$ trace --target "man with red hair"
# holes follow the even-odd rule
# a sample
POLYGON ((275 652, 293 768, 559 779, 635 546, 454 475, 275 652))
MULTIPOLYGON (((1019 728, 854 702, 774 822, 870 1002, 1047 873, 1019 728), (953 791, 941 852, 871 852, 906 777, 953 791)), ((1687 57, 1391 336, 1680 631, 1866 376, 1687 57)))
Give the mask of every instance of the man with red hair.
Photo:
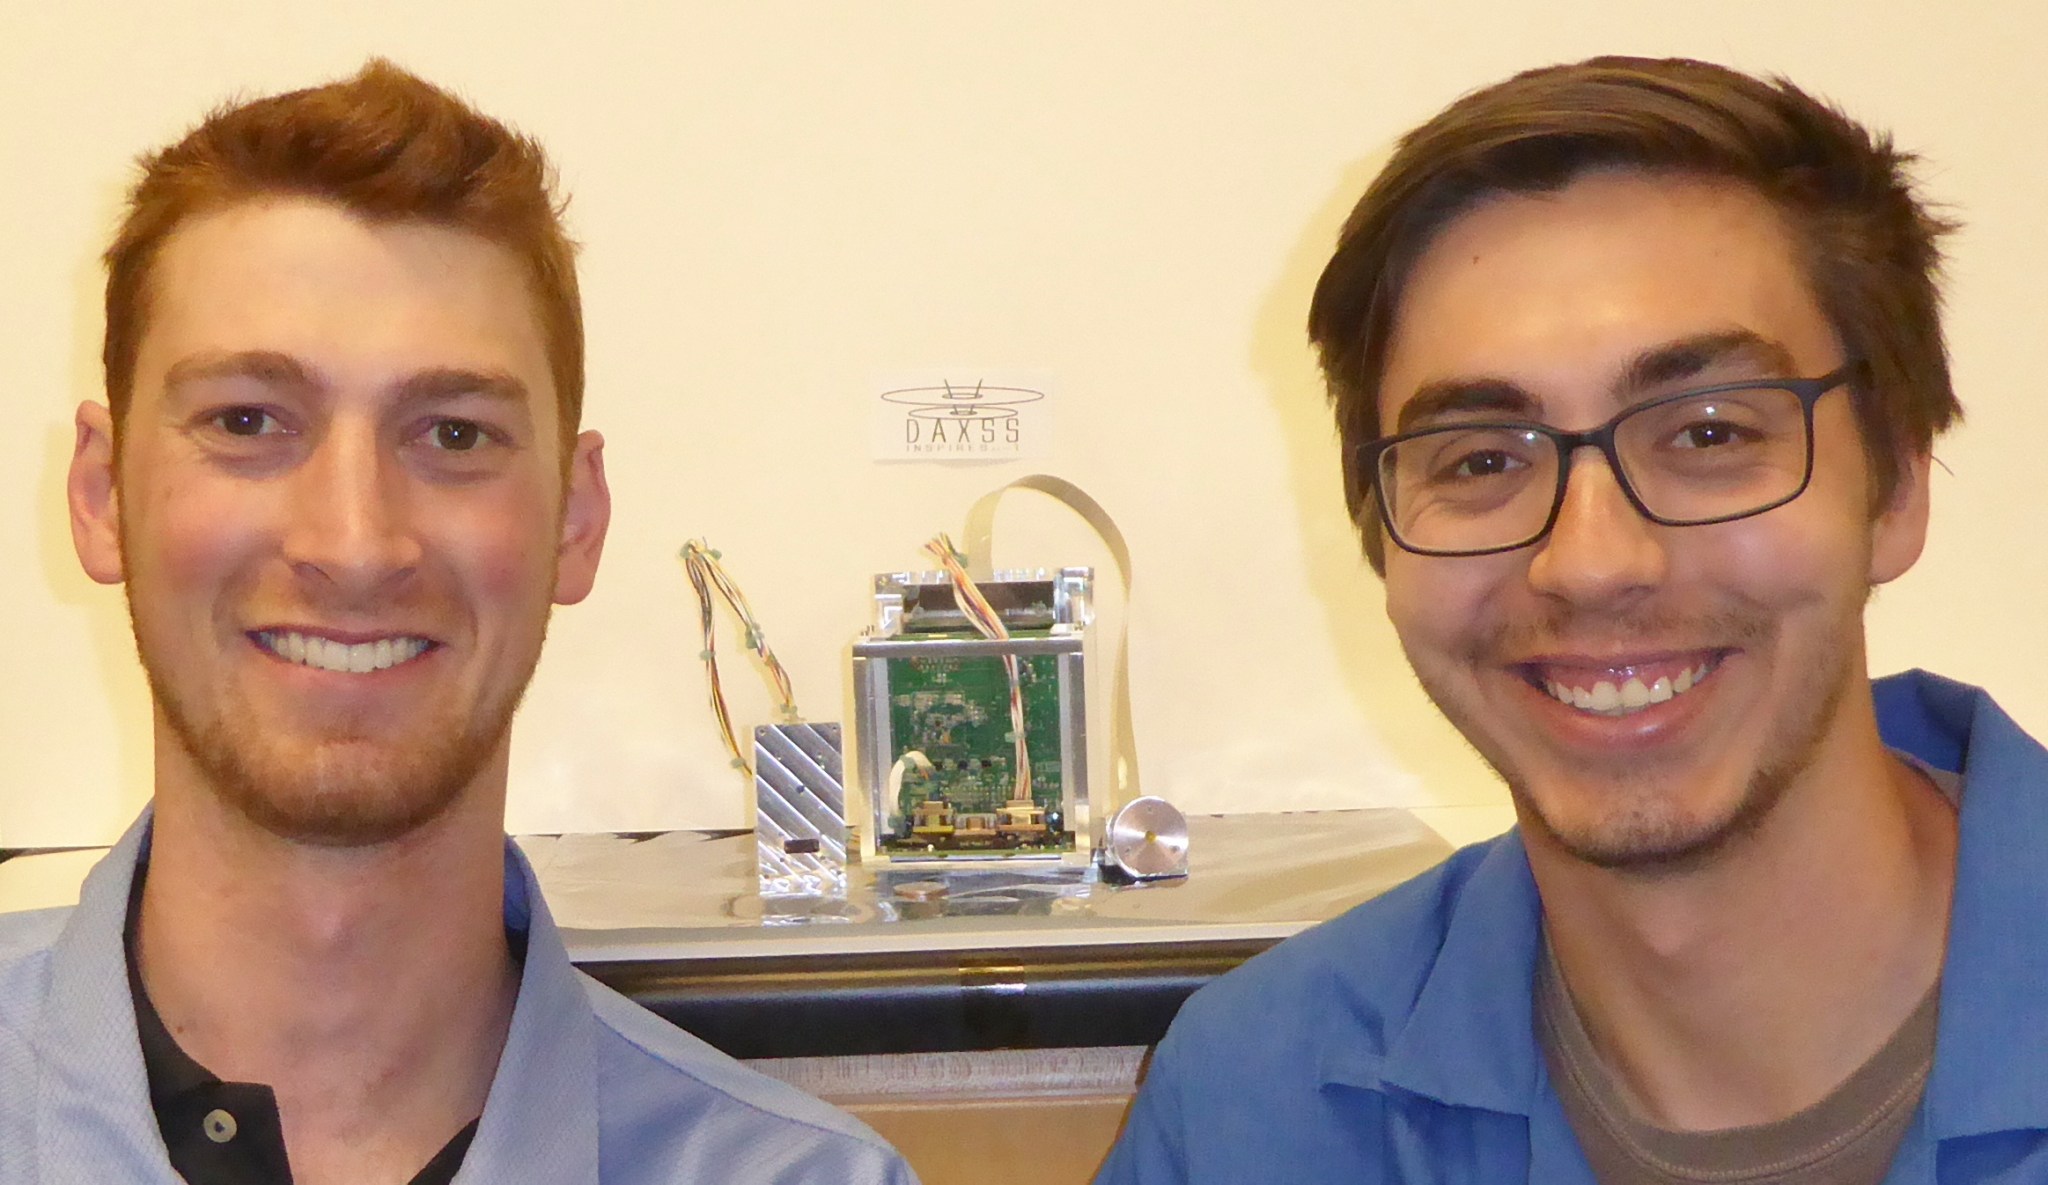
POLYGON ((599 435, 579 428, 584 352, 573 256, 540 147, 412 75, 377 61, 351 80, 222 109, 173 146, 147 158, 107 262, 106 403, 81 406, 68 488, 75 545, 94 580, 123 584, 156 711, 153 806, 91 874, 76 908, 0 920, 0 1182, 399 1183, 909 1182, 910 1172, 884 1143, 848 1116, 745 1069, 573 970, 526 863, 502 835, 510 719, 538 658, 549 610, 591 591, 610 511, 599 435))

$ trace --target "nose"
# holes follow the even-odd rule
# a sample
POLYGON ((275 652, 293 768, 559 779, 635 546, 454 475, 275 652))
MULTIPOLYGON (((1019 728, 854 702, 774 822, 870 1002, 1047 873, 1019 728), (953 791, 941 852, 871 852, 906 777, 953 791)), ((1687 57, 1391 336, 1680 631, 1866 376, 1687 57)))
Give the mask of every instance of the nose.
POLYGON ((1573 603, 1592 606, 1623 601, 1659 586, 1665 577, 1667 559, 1661 527, 1642 516, 1630 501, 1612 469, 1597 449, 1581 448, 1571 460, 1565 495, 1550 533, 1538 543, 1530 562, 1528 579, 1535 589, 1573 603))
POLYGON ((325 586, 329 594, 350 601, 369 600, 403 583, 417 568, 421 551, 402 465, 382 448, 374 425, 331 424, 297 468, 288 491, 287 521, 283 542, 284 556, 299 578, 325 586))

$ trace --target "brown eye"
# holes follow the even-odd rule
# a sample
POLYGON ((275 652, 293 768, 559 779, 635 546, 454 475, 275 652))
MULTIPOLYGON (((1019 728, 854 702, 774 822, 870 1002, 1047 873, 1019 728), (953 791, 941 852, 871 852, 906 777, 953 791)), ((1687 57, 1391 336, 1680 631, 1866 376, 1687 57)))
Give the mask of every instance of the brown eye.
POLYGON ((467 451, 473 449, 481 442, 483 435, 481 427, 473 421, 457 419, 447 419, 436 422, 432 430, 432 439, 437 448, 452 451, 467 451))
POLYGON ((1498 475, 1507 472, 1514 467, 1513 459, 1503 452, 1495 451, 1474 452, 1461 459, 1453 468, 1453 472, 1459 477, 1482 477, 1498 475))
POLYGON ((223 430, 231 435, 249 437, 260 435, 264 432, 270 421, 269 415, 260 408, 243 406, 228 408, 216 414, 216 421, 223 430))
POLYGON ((1701 450, 1757 442, 1760 438, 1760 434, 1739 424, 1725 421, 1701 421, 1682 428, 1676 435, 1673 442, 1679 448, 1701 450))
POLYGON ((1735 434, 1729 425, 1715 423, 1703 423, 1689 427, 1682 436, 1688 446, 1696 448, 1709 448, 1732 442, 1735 438, 1735 434))

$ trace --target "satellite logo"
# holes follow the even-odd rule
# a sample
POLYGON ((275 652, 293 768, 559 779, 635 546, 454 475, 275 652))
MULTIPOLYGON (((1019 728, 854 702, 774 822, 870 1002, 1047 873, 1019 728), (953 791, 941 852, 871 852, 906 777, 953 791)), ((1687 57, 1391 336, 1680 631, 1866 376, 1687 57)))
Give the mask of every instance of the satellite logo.
MULTIPOLYGON (((1021 457, 1043 432, 1027 409, 1047 399, 1045 390, 1019 385, 1002 385, 979 379, 970 383, 942 380, 936 385, 903 386, 883 391, 879 397, 894 429, 885 449, 893 459, 997 460, 1021 457)), ((885 447, 878 431, 877 449, 885 447)))

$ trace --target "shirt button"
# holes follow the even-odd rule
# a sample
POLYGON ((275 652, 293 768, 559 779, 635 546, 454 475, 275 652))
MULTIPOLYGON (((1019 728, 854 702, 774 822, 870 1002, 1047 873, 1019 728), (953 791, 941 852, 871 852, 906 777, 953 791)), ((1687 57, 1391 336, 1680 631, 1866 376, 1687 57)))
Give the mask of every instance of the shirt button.
POLYGON ((213 1109, 202 1119, 202 1128, 208 1139, 217 1144, 224 1144, 233 1139, 237 1133, 237 1123, 233 1115, 224 1109, 213 1109))

